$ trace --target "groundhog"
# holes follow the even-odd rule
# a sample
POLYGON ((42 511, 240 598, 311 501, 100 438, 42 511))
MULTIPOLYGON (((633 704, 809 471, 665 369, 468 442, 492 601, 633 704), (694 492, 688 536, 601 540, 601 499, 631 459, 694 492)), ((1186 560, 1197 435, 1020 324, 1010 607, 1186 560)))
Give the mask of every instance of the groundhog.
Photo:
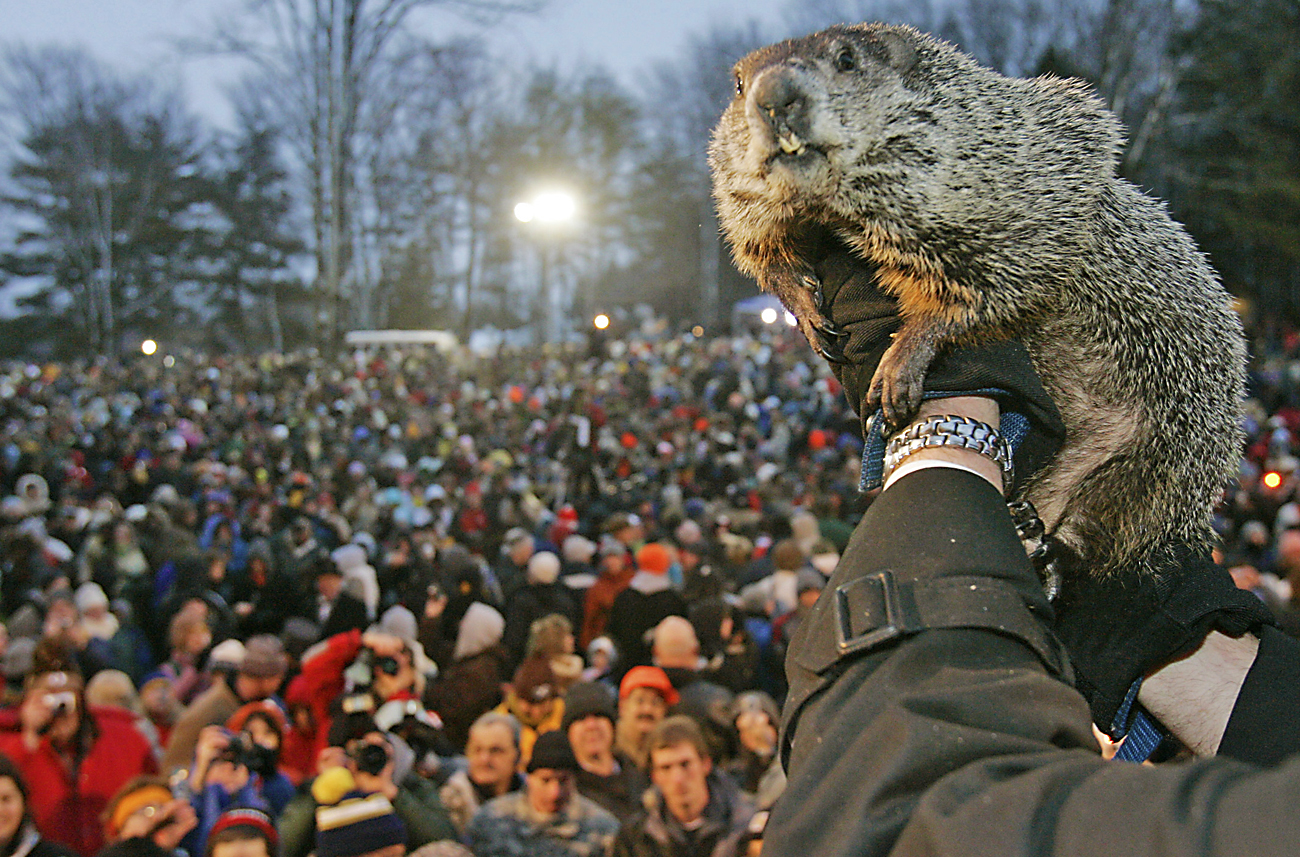
POLYGON ((1245 347, 1240 321, 1210 265, 1162 206, 1116 175, 1123 137, 1117 120, 1081 82, 1050 78, 1012 79, 985 68, 953 47, 908 27, 875 24, 837 27, 758 50, 736 64, 736 95, 715 130, 709 153, 720 220, 738 266, 784 302, 819 351, 828 329, 813 266, 830 236, 876 268, 880 287, 897 298, 903 323, 876 372, 866 406, 882 408, 888 425, 901 426, 919 405, 925 370, 944 346, 1020 338, 1067 425, 1064 444, 1053 464, 1037 474, 1020 494, 1035 506, 1048 530, 1093 574, 1125 569, 1157 573, 1176 563, 1177 545, 1208 551, 1212 543, 1211 513, 1239 459, 1245 347))

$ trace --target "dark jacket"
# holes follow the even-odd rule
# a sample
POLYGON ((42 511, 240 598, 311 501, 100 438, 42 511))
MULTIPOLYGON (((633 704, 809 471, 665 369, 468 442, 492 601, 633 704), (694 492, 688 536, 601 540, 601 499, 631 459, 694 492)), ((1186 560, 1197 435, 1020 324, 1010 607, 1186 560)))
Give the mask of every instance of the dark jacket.
POLYGON ((650 784, 648 777, 624 754, 615 749, 614 754, 620 770, 609 776, 604 776, 582 769, 578 771, 576 782, 578 792, 597 803, 616 817, 622 825, 643 812, 642 796, 650 784))
MULTIPOLYGON (((779 855, 968 855, 1013 854, 1106 855, 1223 855, 1291 853, 1300 835, 1300 818, 1285 808, 1300 788, 1300 758, 1267 771, 1224 758, 1156 769, 1100 759, 1086 702, 1064 679, 1069 669, 1056 659, 1044 619, 997 586, 1005 580, 1026 592, 1037 584, 1001 498, 986 482, 961 471, 939 468, 910 473, 883 493, 863 518, 823 597, 794 638, 787 667, 791 682, 783 739, 790 779, 767 824, 764 852, 779 855), (966 624, 922 629, 914 611, 892 599, 893 618, 914 627, 877 643, 860 636, 882 612, 883 591, 871 581, 891 579, 964 575, 949 595, 984 611, 966 624), (837 612, 838 603, 872 604, 859 596, 875 587, 881 602, 866 611, 837 612), (836 639, 839 620, 850 622, 845 646, 836 639)), ((1265 743, 1278 758, 1297 748, 1294 736, 1277 736, 1282 745, 1236 735, 1238 722, 1259 721, 1261 707, 1270 709, 1275 724, 1289 722, 1300 709, 1300 648, 1266 630, 1255 664, 1242 689, 1221 748, 1262 762, 1265 743), (1263 684, 1287 676, 1289 687, 1263 684)))
POLYGON ((639 571, 632 579, 628 587, 617 595, 610 610, 606 626, 606 634, 614 641, 619 657, 618 663, 619 679, 631 666, 651 664, 651 647, 646 634, 668 615, 687 616, 687 606, 679 593, 670 587, 666 575, 655 575, 639 571))
MULTIPOLYGON (((731 779, 716 769, 708 775, 709 801, 704 811, 704 824, 690 833, 668 812, 657 789, 648 790, 645 795, 645 812, 632 822, 624 824, 615 841, 613 857, 740 857, 739 847, 747 835, 754 808, 751 800, 739 790, 731 779)), ((780 854, 817 853, 816 851, 768 852, 780 854)))

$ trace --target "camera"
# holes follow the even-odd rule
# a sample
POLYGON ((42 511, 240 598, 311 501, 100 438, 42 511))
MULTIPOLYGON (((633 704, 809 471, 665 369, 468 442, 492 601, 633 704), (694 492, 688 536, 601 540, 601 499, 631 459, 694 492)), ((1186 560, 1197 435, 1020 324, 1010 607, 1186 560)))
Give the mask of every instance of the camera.
POLYGON ((231 736, 227 748, 217 757, 238 766, 243 766, 255 773, 268 777, 275 772, 278 755, 276 750, 262 746, 254 741, 248 733, 242 732, 231 736))
POLYGON ((389 763, 389 752, 383 745, 372 743, 363 743, 353 749, 349 754, 355 762, 359 772, 373 776, 380 774, 389 763))

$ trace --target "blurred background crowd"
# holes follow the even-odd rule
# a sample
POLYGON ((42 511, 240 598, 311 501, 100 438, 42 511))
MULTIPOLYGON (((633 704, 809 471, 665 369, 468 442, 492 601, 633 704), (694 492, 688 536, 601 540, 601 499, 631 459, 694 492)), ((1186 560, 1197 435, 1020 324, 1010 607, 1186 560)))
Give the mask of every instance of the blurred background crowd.
MULTIPOLYGON (((346 857, 392 848, 429 854, 756 854, 764 816, 784 784, 776 756, 785 646, 822 589, 869 497, 857 492, 861 429, 826 365, 780 325, 729 338, 629 335, 580 350, 504 350, 489 356, 419 347, 208 358, 196 354, 63 364, 9 364, 0 371, 0 648, 6 685, 0 720, 0 853, 92 855, 125 846, 212 854, 241 835, 264 843, 268 855, 346 857), (4 810, 11 785, 19 810, 4 810)), ((1277 324, 1255 329, 1241 476, 1225 493, 1218 520, 1224 565, 1276 610, 1285 628, 1300 633, 1300 445, 1300 334, 1277 324)))

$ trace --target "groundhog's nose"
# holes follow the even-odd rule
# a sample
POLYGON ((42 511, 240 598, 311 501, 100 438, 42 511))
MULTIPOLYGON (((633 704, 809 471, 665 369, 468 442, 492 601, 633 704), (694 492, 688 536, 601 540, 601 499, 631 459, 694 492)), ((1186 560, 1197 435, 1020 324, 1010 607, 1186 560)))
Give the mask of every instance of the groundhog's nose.
POLYGON ((792 69, 784 66, 773 66, 759 73, 753 83, 751 90, 753 100, 761 115, 778 133, 800 121, 806 105, 806 93, 797 80, 792 69))

